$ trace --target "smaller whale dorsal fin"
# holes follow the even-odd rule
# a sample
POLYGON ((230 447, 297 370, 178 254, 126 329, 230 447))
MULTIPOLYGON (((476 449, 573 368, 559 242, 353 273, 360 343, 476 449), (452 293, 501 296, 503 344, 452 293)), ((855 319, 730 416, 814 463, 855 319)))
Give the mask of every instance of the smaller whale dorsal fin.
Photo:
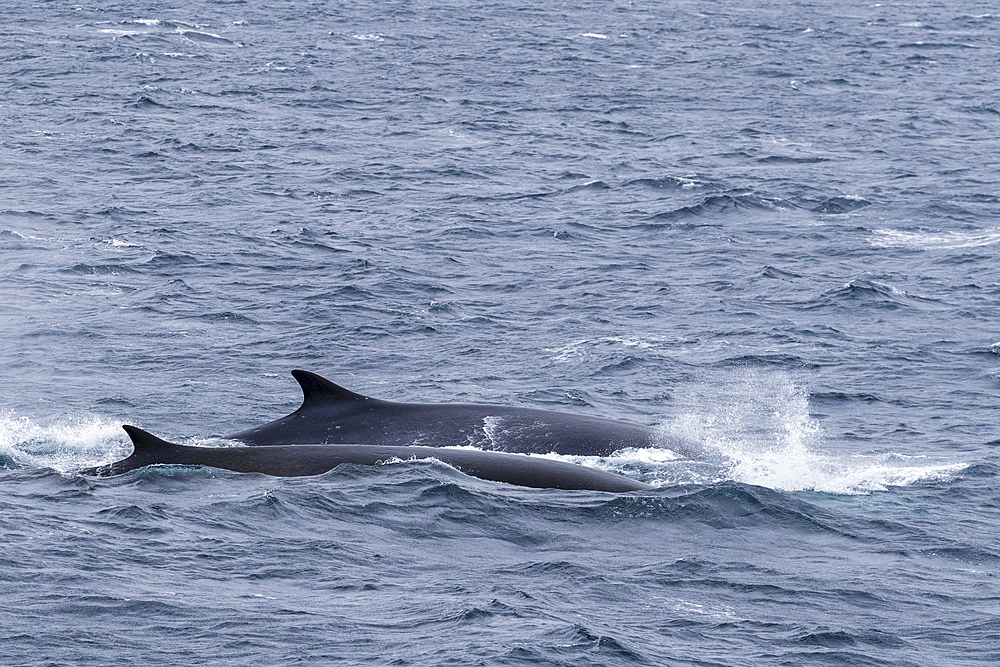
POLYGON ((139 428, 129 425, 123 425, 123 428, 133 443, 134 451, 133 455, 146 455, 155 456, 155 452, 162 449, 175 447, 175 445, 159 438, 139 428))
POLYGON ((328 404, 349 401, 366 401, 373 400, 366 396, 348 390, 316 374, 301 370, 292 370, 291 373, 301 386, 304 396, 302 408, 306 408, 313 405, 328 404))

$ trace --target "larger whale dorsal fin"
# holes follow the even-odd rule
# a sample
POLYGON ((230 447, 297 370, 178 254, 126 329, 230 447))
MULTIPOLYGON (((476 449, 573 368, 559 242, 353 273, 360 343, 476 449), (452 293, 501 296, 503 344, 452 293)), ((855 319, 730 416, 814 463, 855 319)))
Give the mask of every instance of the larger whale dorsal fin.
POLYGON ((333 403, 352 401, 370 401, 375 399, 350 391, 316 374, 302 370, 292 370, 291 373, 301 386, 304 396, 302 408, 307 408, 314 405, 327 405, 333 403))

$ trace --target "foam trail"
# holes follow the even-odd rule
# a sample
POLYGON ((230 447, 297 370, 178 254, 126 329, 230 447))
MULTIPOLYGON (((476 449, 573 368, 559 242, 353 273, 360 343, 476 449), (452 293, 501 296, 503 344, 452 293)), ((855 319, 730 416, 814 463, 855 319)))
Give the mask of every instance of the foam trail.
POLYGON ((61 472, 68 472, 123 458, 132 450, 121 428, 120 423, 94 416, 78 416, 63 418, 58 422, 47 425, 38 424, 30 419, 8 413, 0 413, 0 460, 9 465, 20 467, 51 468, 61 472))

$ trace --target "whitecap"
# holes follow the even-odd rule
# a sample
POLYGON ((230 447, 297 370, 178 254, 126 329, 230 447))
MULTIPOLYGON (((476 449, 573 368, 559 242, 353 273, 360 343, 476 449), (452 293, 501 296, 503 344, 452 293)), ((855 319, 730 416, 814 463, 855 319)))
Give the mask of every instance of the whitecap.
POLYGON ((137 30, 115 29, 101 29, 97 32, 104 34, 109 34, 115 37, 140 35, 148 33, 147 31, 137 30))
POLYGON ((969 231, 937 231, 878 229, 873 230, 869 242, 873 247, 894 248, 933 249, 956 249, 991 246, 1000 242, 1000 228, 988 228, 983 230, 969 231))

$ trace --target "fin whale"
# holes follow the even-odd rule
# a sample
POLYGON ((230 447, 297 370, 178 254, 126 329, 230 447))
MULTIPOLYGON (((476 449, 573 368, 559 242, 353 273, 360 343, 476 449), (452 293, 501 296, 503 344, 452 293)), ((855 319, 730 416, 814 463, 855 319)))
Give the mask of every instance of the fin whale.
POLYGON ((413 446, 365 445, 279 445, 248 447, 196 447, 170 443, 136 427, 125 425, 124 429, 133 442, 133 453, 123 460, 85 470, 81 474, 104 477, 122 474, 141 467, 158 464, 205 466, 240 472, 254 472, 277 476, 306 476, 322 474, 342 464, 375 465, 392 459, 435 458, 470 476, 487 480, 535 488, 551 488, 569 490, 592 490, 620 493, 654 488, 649 485, 623 476, 571 463, 533 456, 465 449, 448 449, 413 446))
POLYGON ((251 446, 314 443, 319 444, 364 443, 387 445, 417 445, 433 447, 471 445, 481 449, 520 453, 555 453, 567 455, 606 456, 625 447, 645 448, 657 446, 660 439, 652 428, 626 422, 547 410, 496 405, 403 403, 376 399, 350 391, 316 374, 294 369, 291 373, 301 386, 304 397, 301 407, 289 415, 266 424, 227 436, 251 446))

